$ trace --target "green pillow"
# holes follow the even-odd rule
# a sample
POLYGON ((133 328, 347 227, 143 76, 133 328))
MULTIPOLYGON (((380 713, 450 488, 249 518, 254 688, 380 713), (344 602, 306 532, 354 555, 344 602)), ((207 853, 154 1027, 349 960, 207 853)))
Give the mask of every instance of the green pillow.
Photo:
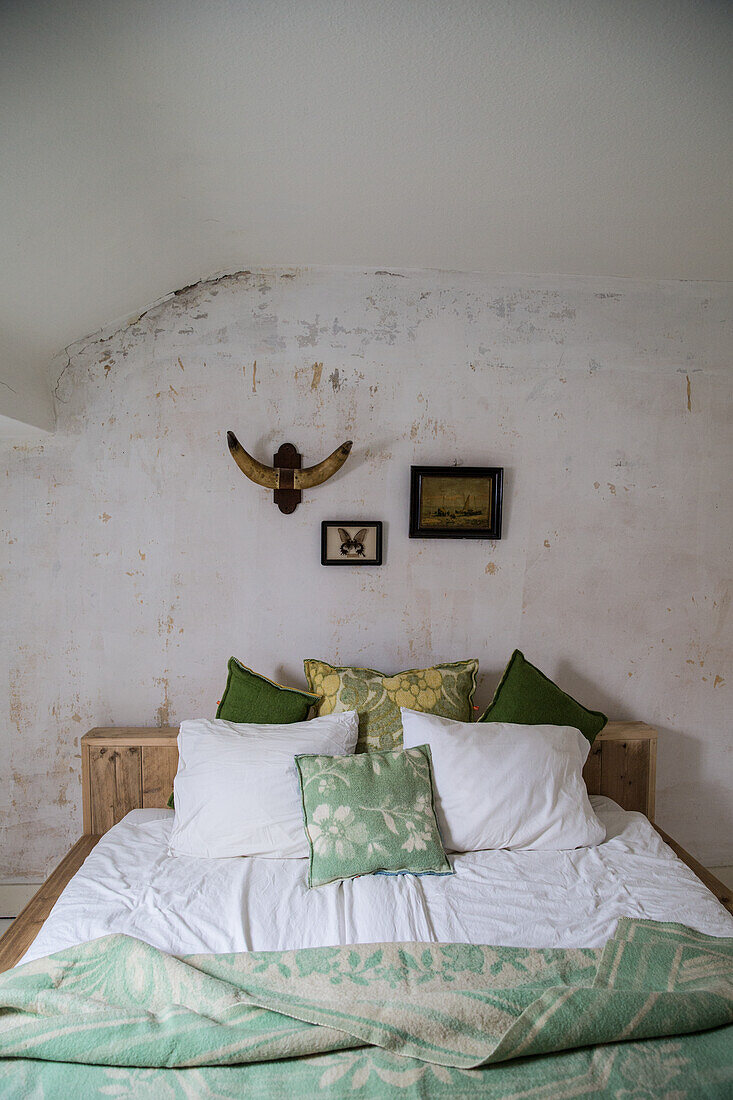
POLYGON ((306 834, 310 850, 308 884, 312 887, 371 873, 453 874, 444 852, 435 814, 431 753, 428 744, 411 749, 374 752, 351 756, 299 755, 295 757, 299 776, 306 834))
POLYGON ((333 666, 323 661, 305 660, 304 667, 309 688, 321 697, 317 711, 318 716, 356 709, 359 717, 359 734, 356 752, 392 749, 402 747, 402 729, 400 706, 465 722, 473 719, 472 706, 479 660, 473 659, 428 668, 406 670, 391 676, 369 668, 333 666))
POLYGON ((515 650, 506 668, 489 707, 479 719, 480 722, 501 722, 531 725, 543 724, 571 726, 580 730, 591 744, 607 723, 608 717, 600 712, 587 709, 556 685, 538 669, 525 659, 520 650, 515 650))
POLYGON ((285 687, 256 673, 231 656, 228 665, 228 676, 226 686, 215 718, 237 723, 282 724, 306 721, 310 708, 319 702, 319 696, 308 692, 285 687))

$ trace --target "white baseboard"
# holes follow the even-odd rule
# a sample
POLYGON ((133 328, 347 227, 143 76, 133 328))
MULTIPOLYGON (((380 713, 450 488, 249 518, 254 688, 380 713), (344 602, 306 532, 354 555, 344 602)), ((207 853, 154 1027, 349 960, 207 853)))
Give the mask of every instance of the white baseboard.
POLYGON ((0 884, 0 918, 15 918, 37 891, 43 883, 6 884, 0 884))

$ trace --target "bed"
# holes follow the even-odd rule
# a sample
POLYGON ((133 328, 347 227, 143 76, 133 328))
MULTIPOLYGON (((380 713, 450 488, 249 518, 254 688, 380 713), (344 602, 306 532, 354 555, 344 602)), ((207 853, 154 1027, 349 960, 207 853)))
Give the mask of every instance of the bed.
POLYGON ((305 885, 301 860, 173 858, 168 852, 173 812, 164 807, 177 766, 175 730, 99 729, 86 734, 82 747, 85 834, 0 943, 0 969, 13 968, 20 984, 4 992, 17 1009, 34 974, 46 1006, 73 992, 84 1000, 85 1026, 105 1027, 90 1018, 88 1006, 105 1000, 103 1019, 113 1005, 118 1036, 129 1024, 130 997, 148 1020, 150 1004, 161 1012, 141 1048, 129 1037, 123 1053, 105 1053, 95 1030, 95 1049, 66 1062, 46 1034, 12 1054, 1 1095, 97 1095, 280 1096, 285 1095, 528 1096, 613 1095, 626 1098, 733 1095, 729 1028, 733 1006, 733 904, 726 889, 653 824, 656 731, 640 723, 609 723, 594 746, 584 772, 594 811, 607 830, 603 844, 569 851, 485 851, 454 854, 451 878, 366 876, 310 891, 305 885), (245 998, 249 1015, 230 1065, 218 1052, 231 1046, 231 1011, 242 1012, 245 998), (152 991, 158 973, 170 999, 186 1005, 185 1024, 152 991), (140 974, 139 990, 110 991, 111 974, 140 974), (650 997, 658 1014, 662 988, 669 1001, 669 1020, 649 1028, 650 997), (192 1016, 205 1023, 206 1044, 190 1031, 192 1016), (588 998, 611 998, 615 1008, 601 1012, 588 998), (691 1016, 691 994, 703 1017, 691 1016), (221 1016, 221 989, 229 1006, 221 1016))
POLYGON ((600 947, 609 939, 620 916, 659 921, 678 921, 712 936, 733 936, 733 918, 689 869, 676 858, 642 814, 625 811, 605 796, 591 796, 593 806, 608 833, 601 846, 560 852, 486 851, 453 855, 455 875, 448 879, 404 875, 398 878, 366 876, 314 891, 306 888, 301 860, 237 859, 212 860, 170 856, 168 849, 173 811, 165 809, 135 809, 104 835, 60 897, 22 961, 29 961, 114 932, 136 937, 171 955, 256 951, 284 951, 325 946, 409 941, 480 944, 540 948, 600 947), (273 898, 277 898, 277 919, 273 919, 273 898))

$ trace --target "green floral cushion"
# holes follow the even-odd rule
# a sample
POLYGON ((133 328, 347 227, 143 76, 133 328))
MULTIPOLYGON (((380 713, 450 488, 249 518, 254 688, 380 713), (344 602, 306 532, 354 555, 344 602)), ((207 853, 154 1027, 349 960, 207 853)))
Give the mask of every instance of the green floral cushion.
POLYGON ((444 852, 435 815, 431 755, 429 745, 423 745, 406 750, 391 750, 351 756, 299 755, 295 757, 299 775, 306 833, 310 849, 308 886, 318 886, 360 875, 376 873, 453 874, 444 852))
POLYGON ((321 698, 316 710, 318 715, 357 709, 359 717, 359 735, 356 752, 399 748, 402 744, 401 706, 465 722, 473 720, 472 706, 479 660, 472 660, 438 665, 425 669, 410 669, 391 676, 372 669, 353 667, 337 667, 319 660, 305 660, 304 667, 309 689, 321 698))

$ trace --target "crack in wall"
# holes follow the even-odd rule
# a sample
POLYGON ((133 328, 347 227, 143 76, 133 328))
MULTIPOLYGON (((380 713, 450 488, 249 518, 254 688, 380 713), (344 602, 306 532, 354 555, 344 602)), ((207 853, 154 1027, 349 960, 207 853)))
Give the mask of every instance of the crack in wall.
POLYGON ((67 356, 67 361, 56 381, 53 391, 54 400, 64 404, 69 403, 61 398, 59 392, 60 383, 64 375, 71 365, 71 358, 69 350, 71 344, 64 349, 64 351, 67 356))

